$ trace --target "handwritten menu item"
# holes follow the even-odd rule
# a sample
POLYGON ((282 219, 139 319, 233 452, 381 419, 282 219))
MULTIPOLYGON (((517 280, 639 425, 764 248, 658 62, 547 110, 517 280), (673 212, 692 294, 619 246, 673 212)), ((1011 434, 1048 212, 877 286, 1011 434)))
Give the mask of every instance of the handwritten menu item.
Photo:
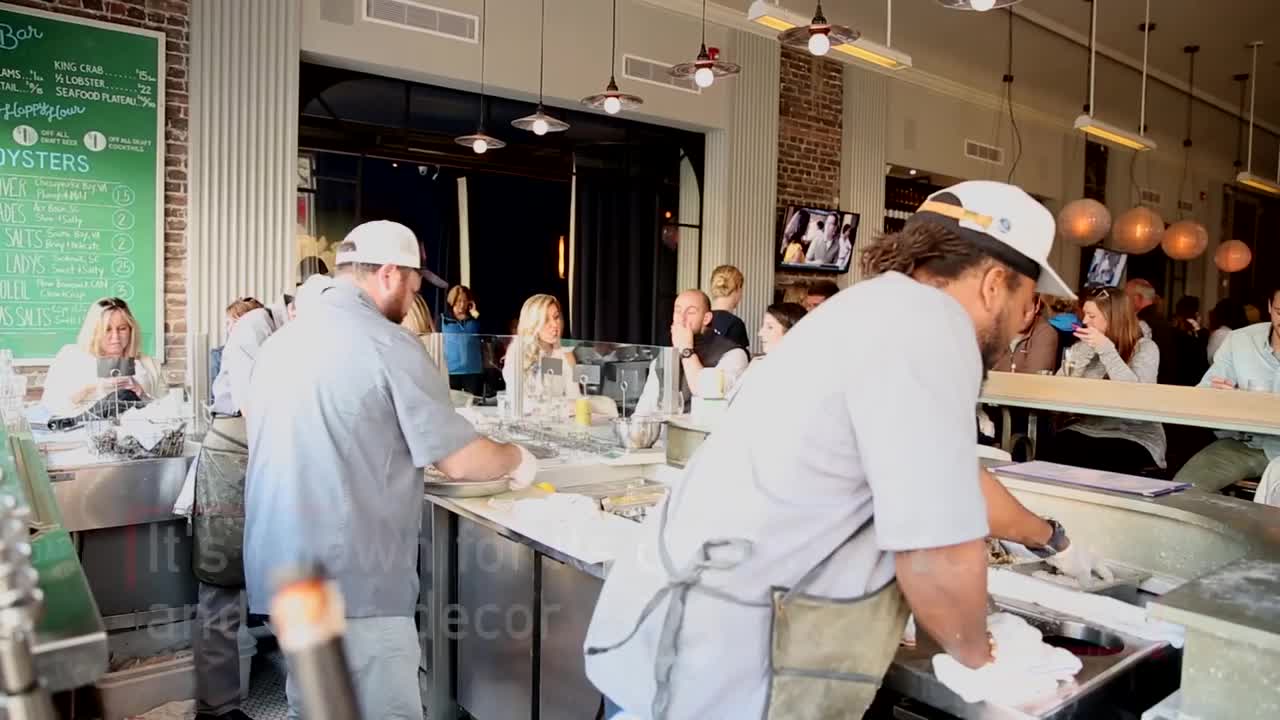
POLYGON ((12 349, 16 359, 31 362, 48 361, 63 346, 75 342, 88 307, 102 297, 121 297, 129 303, 142 329, 142 352, 158 357, 163 348, 162 266, 164 34, 25 9, 0 8, 0 347, 12 349))

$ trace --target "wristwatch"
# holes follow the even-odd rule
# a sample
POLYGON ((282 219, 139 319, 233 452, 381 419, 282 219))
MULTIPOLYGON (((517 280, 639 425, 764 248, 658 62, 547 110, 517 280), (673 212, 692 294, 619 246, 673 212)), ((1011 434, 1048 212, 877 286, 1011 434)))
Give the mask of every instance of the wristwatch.
POLYGON ((1033 553, 1042 558, 1050 557, 1066 549, 1069 545, 1069 541, 1065 529, 1060 523, 1053 519, 1049 518, 1044 519, 1050 526, 1052 530, 1051 536, 1045 546, 1041 548, 1031 548, 1033 553))
POLYGON ((691 348, 686 348, 679 351, 680 358, 683 360, 688 359, 694 355, 694 350, 691 348))

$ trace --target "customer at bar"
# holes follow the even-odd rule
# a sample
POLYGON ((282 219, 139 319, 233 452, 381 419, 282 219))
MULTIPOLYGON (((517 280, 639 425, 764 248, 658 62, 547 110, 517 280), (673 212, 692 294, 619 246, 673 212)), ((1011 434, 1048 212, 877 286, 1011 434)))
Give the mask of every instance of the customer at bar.
POLYGON ((1176 371, 1175 384, 1192 387, 1198 384, 1209 366, 1209 362, 1206 358, 1208 334, 1200 324, 1200 298, 1193 296, 1184 296, 1177 302, 1171 326, 1176 354, 1175 365, 1176 371))
POLYGON ((745 324, 734 312, 741 301, 744 283, 744 278, 740 270, 732 265, 721 265, 712 271, 710 293, 713 317, 712 328, 716 334, 727 338, 743 348, 749 348, 750 342, 745 324))
POLYGON ((1161 299, 1153 286, 1148 280, 1138 278, 1127 281, 1124 291, 1137 315, 1143 335, 1154 341, 1159 350, 1158 383, 1163 384, 1176 384, 1178 376, 1177 363, 1177 349, 1173 328, 1166 318, 1161 306, 1161 299))
POLYGON ((1210 312, 1209 317, 1209 333, 1207 345, 1207 360, 1212 364, 1217 352, 1233 331, 1249 325, 1242 304, 1232 298, 1226 298, 1218 302, 1210 312))
POLYGON ((65 346, 57 354, 50 367, 43 390, 42 402, 55 417, 70 417, 79 415, 93 407, 96 402, 115 393, 123 400, 147 401, 160 398, 167 393, 167 383, 158 364, 141 351, 142 332, 126 301, 116 296, 95 301, 88 310, 75 344, 65 346), (134 360, 134 374, 126 377, 99 378, 98 361, 105 358, 134 360))
POLYGON ((474 295, 469 287, 458 284, 449 290, 446 297, 447 308, 441 316, 441 331, 444 335, 445 355, 452 389, 465 391, 476 397, 484 396, 483 354, 479 337, 480 328, 474 295))
POLYGON ((690 396, 723 397, 729 393, 749 364, 749 356, 745 350, 731 340, 715 333, 711 328, 713 317, 709 298, 699 290, 691 289, 679 293, 674 305, 671 331, 672 343, 679 356, 683 372, 683 379, 690 396), (702 371, 707 368, 714 368, 720 371, 720 387, 714 390, 709 387, 700 387, 703 381, 702 371))
POLYGON ((803 306, 797 303, 774 303, 767 308, 758 331, 758 336, 761 340, 764 357, 777 348, 786 334, 802 319, 807 312, 803 306))
MULTIPOLYGON (((1156 383, 1161 351, 1152 339, 1143 337, 1128 296, 1116 289, 1097 289, 1086 297, 1082 307, 1083 326, 1075 333, 1079 340, 1068 352, 1059 375, 1081 378, 1104 379, 1121 382, 1156 383)), ((1165 467, 1166 440, 1163 427, 1158 423, 1092 416, 1071 424, 1058 434, 1044 459, 1065 464, 1131 474, 1136 474, 1153 465, 1165 467)))
POLYGON ((993 367, 993 371, 1032 374, 1047 374, 1055 371, 1059 361, 1058 346, 1058 333, 1049 323, 1044 314, 1044 302, 1038 295, 1032 307, 1023 319, 1021 328, 1015 336, 1010 345, 993 367))
MULTIPOLYGON (((528 487, 536 475, 536 461, 526 449, 481 437, 452 407, 446 382, 432 370, 424 347, 399 327, 422 283, 419 245, 411 229, 397 223, 377 220, 354 227, 337 249, 335 278, 315 277, 299 290, 297 318, 266 341, 255 362, 245 414, 250 448, 246 490, 245 571, 250 612, 268 614, 275 573, 282 568, 318 562, 337 583, 345 602, 345 651, 363 718, 420 720, 423 716, 418 680, 420 649, 414 618, 418 595, 418 547, 423 498, 423 468, 432 465, 457 481, 485 481, 511 475, 513 487, 528 487)), ((290 677, 286 685, 292 719, 303 716, 298 690, 290 677)))
MULTIPOLYGON (((1231 333, 1218 351, 1211 366, 1199 386, 1227 391, 1280 392, 1280 287, 1272 293, 1268 306, 1270 322, 1250 325, 1231 333)), ((1217 491, 1242 480, 1261 476, 1270 461, 1280 457, 1280 437, 1220 432, 1217 440, 1191 458, 1175 476, 1178 481, 1191 483, 1204 490, 1217 491)))
POLYGON ((827 280, 820 280, 810 285, 807 290, 802 304, 807 312, 811 312, 821 304, 835 295, 839 292, 839 288, 833 281, 827 280))
POLYGON ((540 389, 546 396, 561 397, 576 397, 581 394, 574 372, 576 361, 572 348, 562 346, 563 316, 559 301, 550 294, 537 294, 527 299, 521 309, 515 335, 521 342, 509 345, 503 365, 503 378, 508 388, 514 386, 517 369, 521 372, 526 388, 531 388, 530 383, 541 383, 540 389), (523 347, 519 357, 513 357, 517 347, 523 347))

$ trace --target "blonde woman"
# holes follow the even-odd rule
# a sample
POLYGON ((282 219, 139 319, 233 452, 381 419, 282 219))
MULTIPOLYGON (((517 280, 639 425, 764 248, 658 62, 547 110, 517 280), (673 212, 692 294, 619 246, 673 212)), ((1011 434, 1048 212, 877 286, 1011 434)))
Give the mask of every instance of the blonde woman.
POLYGON ((436 331, 429 308, 424 298, 419 294, 415 294, 410 309, 400 324, 414 334, 419 336, 432 334, 436 331))
POLYGON ((144 401, 160 398, 167 392, 167 384, 157 363, 141 352, 142 332, 125 300, 112 297, 97 301, 89 309, 76 344, 64 347, 56 356, 50 368, 43 391, 42 402, 56 418, 79 415, 115 390, 131 391, 144 401), (103 379, 98 377, 98 362, 99 358, 134 359, 135 372, 132 376, 103 379))
POLYGON ((526 300, 522 307, 517 325, 516 334, 521 343, 511 343, 504 361, 503 378, 509 388, 514 383, 517 366, 527 382, 536 376, 537 367, 543 359, 559 360, 561 365, 560 373, 564 387, 563 394, 575 398, 579 393, 573 370, 576 364, 572 348, 562 347, 563 316, 560 304, 554 296, 546 294, 537 294, 526 300), (524 349, 519 358, 512 357, 514 350, 522 345, 524 349))
POLYGON ((744 278, 740 270, 732 265, 723 265, 714 269, 711 276, 710 295, 713 316, 712 328, 716 334, 725 337, 744 349, 750 346, 750 342, 745 323, 734 313, 742 298, 744 278))

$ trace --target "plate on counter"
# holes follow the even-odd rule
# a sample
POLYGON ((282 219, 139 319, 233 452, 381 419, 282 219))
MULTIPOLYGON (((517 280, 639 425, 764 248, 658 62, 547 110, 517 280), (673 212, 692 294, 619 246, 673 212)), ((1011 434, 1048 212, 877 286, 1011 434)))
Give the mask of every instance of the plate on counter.
POLYGON ((480 482, 453 481, 447 480, 434 480, 430 474, 424 485, 425 493, 446 497, 463 498, 485 497, 503 493, 509 491, 509 480, 505 478, 480 482))

